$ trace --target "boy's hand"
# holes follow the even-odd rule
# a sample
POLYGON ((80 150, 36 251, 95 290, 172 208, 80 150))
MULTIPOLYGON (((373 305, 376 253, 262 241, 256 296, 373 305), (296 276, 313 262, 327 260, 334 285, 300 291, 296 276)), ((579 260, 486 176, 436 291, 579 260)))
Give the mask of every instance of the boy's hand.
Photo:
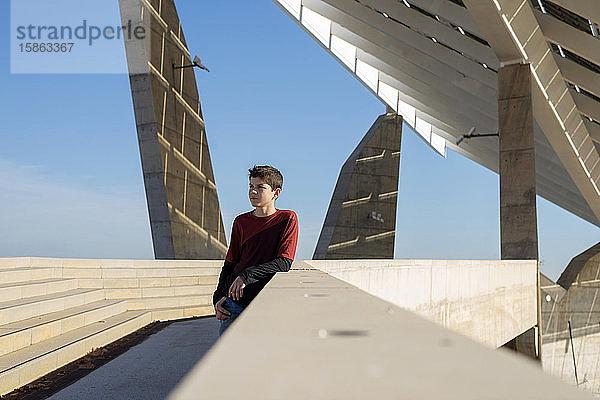
POLYGON ((223 297, 215 304, 214 308, 215 308, 216 317, 218 320, 222 320, 229 319, 230 317, 230 312, 221 305, 225 302, 226 298, 227 297, 223 297))
POLYGON ((243 290, 246 285, 241 279, 239 275, 234 281, 230 287, 229 290, 228 294, 231 299, 235 301, 239 300, 241 298, 243 294, 243 290))

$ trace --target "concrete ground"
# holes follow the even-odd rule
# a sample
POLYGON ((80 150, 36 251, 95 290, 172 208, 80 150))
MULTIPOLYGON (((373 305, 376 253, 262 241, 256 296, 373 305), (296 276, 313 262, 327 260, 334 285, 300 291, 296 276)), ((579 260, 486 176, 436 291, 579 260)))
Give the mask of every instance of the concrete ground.
POLYGON ((219 322, 213 317, 177 322, 173 323, 123 354, 82 378, 70 386, 48 398, 55 400, 112 400, 116 399, 143 400, 164 399, 168 394, 214 344, 218 338, 219 322))

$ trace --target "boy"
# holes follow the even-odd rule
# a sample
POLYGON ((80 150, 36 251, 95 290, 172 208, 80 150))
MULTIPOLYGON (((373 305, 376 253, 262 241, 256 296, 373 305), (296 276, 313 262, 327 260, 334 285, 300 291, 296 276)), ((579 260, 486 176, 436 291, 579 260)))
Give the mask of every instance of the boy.
POLYGON ((217 319, 221 321, 219 335, 221 335, 277 272, 288 272, 295 255, 298 233, 297 215, 292 210, 277 210, 273 204, 282 191, 283 176, 276 168, 269 166, 254 166, 249 172, 249 198, 254 210, 237 216, 233 224, 229 249, 219 279, 217 288, 213 295, 213 302, 217 319))

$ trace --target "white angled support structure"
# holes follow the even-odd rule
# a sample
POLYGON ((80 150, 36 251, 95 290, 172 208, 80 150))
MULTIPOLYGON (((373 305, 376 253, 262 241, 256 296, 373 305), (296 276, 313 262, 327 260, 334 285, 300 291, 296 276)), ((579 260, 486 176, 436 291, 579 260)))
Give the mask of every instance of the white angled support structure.
POLYGON ((600 8, 598 7, 598 3, 594 0, 552 0, 553 2, 570 11, 580 15, 586 18, 597 22, 600 21, 600 8))
POLYGON ((597 73, 594 72, 589 69, 584 67, 577 63, 566 58, 555 56, 555 59, 565 80, 599 97, 600 97, 600 80, 597 73))
MULTIPOLYGON (((464 1, 467 7, 445 0, 368 0, 354 1, 332 0, 272 0, 295 22, 381 101, 399 114, 420 138, 442 155, 449 148, 498 173, 498 139, 490 136, 466 140, 456 145, 459 138, 473 128, 478 133, 494 133, 498 131, 498 119, 496 106, 497 88, 497 71, 501 64, 525 60, 532 64, 536 88, 535 98, 541 97, 543 109, 536 117, 534 128, 536 151, 537 194, 600 227, 600 205, 597 201, 600 191, 596 191, 596 163, 600 158, 596 150, 580 160, 575 143, 589 135, 581 113, 567 87, 575 77, 563 78, 545 34, 536 19, 537 14, 525 0, 509 2, 510 8, 500 0, 464 1)), ((596 90, 595 72, 587 70, 580 78, 581 89, 593 94, 596 90)), ((551 21, 550 31, 563 21, 551 21)))
MULTIPOLYGON (((397 88, 387 83, 381 83, 384 78, 385 73, 373 65, 362 60, 360 56, 360 48, 332 33, 338 27, 342 26, 323 13, 313 10, 319 6, 327 7, 327 4, 313 4, 312 8, 306 5, 302 1, 284 0, 286 1, 274 1, 285 11, 308 33, 333 56, 335 57, 380 100, 396 112, 402 107, 406 108, 405 104, 415 109, 413 122, 404 116, 405 122, 414 129, 417 120, 432 120, 430 116, 407 103, 419 104, 401 91, 397 88)), ((437 152, 445 157, 446 153, 445 140, 434 139, 435 147, 432 143, 432 135, 439 136, 430 132, 428 140, 422 135, 427 143, 437 152)))
POLYGON ((544 36, 550 41, 559 44, 563 47, 575 53, 592 61, 597 64, 600 64, 600 41, 596 38, 561 21, 558 21, 553 17, 535 10, 534 13, 544 36))

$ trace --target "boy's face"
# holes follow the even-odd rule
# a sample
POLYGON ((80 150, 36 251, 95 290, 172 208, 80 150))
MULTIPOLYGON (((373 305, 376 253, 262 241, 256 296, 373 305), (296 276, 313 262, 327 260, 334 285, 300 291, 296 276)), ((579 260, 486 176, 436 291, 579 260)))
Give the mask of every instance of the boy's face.
POLYGON ((270 185, 264 182, 261 178, 255 177, 251 177, 249 185, 249 198, 251 203, 253 207, 261 207, 266 206, 270 203, 273 203, 275 199, 280 195, 281 189, 279 188, 273 190, 270 185))

